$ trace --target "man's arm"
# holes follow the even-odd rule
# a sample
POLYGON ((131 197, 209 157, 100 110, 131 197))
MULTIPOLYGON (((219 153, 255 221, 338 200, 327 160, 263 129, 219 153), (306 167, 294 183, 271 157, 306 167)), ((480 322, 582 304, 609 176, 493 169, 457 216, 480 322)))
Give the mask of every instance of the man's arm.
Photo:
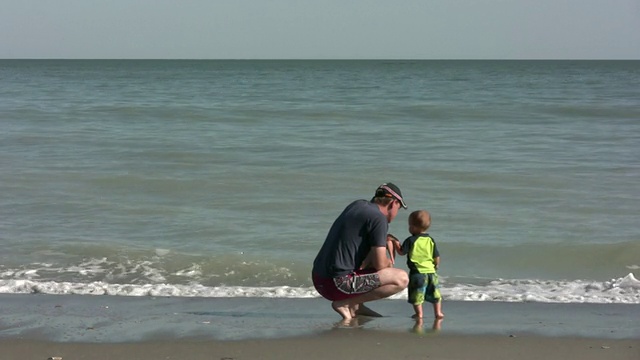
POLYGON ((390 259, 387 258, 387 251, 386 247, 372 247, 370 251, 369 257, 371 261, 371 266, 376 269, 376 271, 386 268, 392 267, 393 265, 390 259))
POLYGON ((394 249, 397 254, 401 255, 405 255, 401 250, 401 245, 400 240, 393 235, 392 234, 388 234, 387 237, 387 242, 392 244, 394 249))

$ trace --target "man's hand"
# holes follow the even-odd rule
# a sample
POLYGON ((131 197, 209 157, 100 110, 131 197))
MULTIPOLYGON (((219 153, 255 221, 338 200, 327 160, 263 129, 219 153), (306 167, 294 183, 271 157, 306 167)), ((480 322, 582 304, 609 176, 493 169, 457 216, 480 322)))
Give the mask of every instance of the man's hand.
POLYGON ((394 235, 390 234, 388 234, 387 237, 387 241, 388 243, 392 243, 393 245, 394 250, 397 251, 400 249, 401 245, 400 240, 395 237, 394 235))

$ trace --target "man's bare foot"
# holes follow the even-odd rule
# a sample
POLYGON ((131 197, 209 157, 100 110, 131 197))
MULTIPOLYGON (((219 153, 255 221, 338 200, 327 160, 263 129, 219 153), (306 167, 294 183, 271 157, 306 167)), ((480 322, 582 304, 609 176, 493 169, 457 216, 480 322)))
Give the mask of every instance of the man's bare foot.
POLYGON ((382 317, 382 315, 374 311, 367 307, 363 304, 358 304, 360 305, 356 307, 355 311, 355 315, 365 316, 374 317, 382 317))
POLYGON ((352 317, 355 318, 357 315, 357 311, 359 307, 359 304, 353 304, 349 306, 349 310, 352 317))
POLYGON ((341 304, 341 302, 335 301, 333 303, 332 301, 332 306, 333 310, 340 314, 342 316, 343 320, 348 320, 352 319, 352 316, 349 305, 345 303, 341 304))

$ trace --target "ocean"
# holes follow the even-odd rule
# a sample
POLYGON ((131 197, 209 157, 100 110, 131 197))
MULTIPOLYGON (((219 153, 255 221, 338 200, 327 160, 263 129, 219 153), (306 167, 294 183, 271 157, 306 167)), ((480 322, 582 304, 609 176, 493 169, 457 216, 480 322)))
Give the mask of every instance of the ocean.
MULTIPOLYGON (((400 187, 409 206, 390 225, 390 232, 402 239, 408 236, 406 220, 412 210, 425 209, 432 213, 431 233, 441 254, 440 280, 445 301, 640 304, 640 61, 351 61, 21 60, 0 60, 0 293, 129 296, 316 298, 310 279, 311 264, 336 216, 354 199, 370 199, 379 183, 392 182, 400 187)), ((403 257, 395 265, 406 269, 403 257)))

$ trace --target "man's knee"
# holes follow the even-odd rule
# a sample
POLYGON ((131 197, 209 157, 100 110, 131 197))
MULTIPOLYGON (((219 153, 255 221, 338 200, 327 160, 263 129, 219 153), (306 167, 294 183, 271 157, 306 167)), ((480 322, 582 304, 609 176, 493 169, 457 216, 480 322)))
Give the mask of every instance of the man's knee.
POLYGON ((409 279, 408 275, 405 271, 401 270, 400 271, 398 278, 398 285, 402 287, 403 289, 407 288, 409 283, 409 279))
POLYGON ((393 268, 390 268, 383 270, 385 272, 380 274, 382 284, 385 285, 389 284, 390 285, 395 285, 404 289, 408 286, 409 282, 409 278, 407 272, 401 269, 393 268))

